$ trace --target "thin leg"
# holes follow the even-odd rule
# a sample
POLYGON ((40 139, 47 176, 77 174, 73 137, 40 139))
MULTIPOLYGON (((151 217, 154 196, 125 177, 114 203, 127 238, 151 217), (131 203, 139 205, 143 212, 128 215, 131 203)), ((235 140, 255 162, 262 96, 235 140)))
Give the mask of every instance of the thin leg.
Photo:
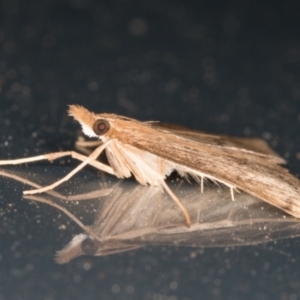
POLYGON ((90 148, 86 147, 84 147, 76 146, 76 149, 86 156, 89 156, 91 154, 92 150, 90 148))
POLYGON ((176 196, 170 189, 165 182, 166 181, 162 181, 162 183, 164 187, 167 192, 179 207, 182 211, 185 217, 187 226, 190 227, 191 225, 191 221, 190 216, 188 212, 185 207, 184 207, 180 201, 176 196))
POLYGON ((232 201, 235 201, 234 196, 234 188, 232 187, 230 187, 231 197, 232 201))
POLYGON ((26 196, 25 199, 29 199, 34 201, 39 202, 45 203, 58 209, 64 213, 69 217, 83 229, 86 233, 94 238, 98 241, 101 242, 100 238, 93 232, 89 226, 85 226, 79 219, 68 210, 64 207, 52 201, 41 197, 33 196, 26 196))
POLYGON ((99 141, 90 141, 82 140, 78 140, 77 142, 76 140, 75 146, 78 147, 94 147, 101 146, 99 145, 103 144, 103 142, 98 140, 99 141))
MULTIPOLYGON (((85 161, 88 157, 76 152, 72 151, 67 151, 63 152, 58 152, 41 155, 37 156, 24 158, 20 159, 6 160, 0 160, 0 165, 16 165, 20 164, 33 162, 43 160, 47 160, 52 161, 59 158, 67 156, 71 156, 73 158, 81 161, 85 161)), ((115 175, 113 169, 109 166, 97 161, 91 161, 87 164, 89 164, 99 170, 103 171, 112 175, 115 175)))
POLYGON ((88 156, 92 152, 91 148, 94 148, 99 146, 104 143, 103 142, 98 140, 96 141, 88 141, 83 138, 84 137, 79 137, 75 144, 77 150, 78 150, 82 153, 83 153, 88 156))
POLYGON ((91 153, 89 157, 88 157, 78 166, 72 171, 64 177, 61 179, 52 184, 42 188, 33 190, 25 191, 24 192, 25 195, 32 194, 41 193, 52 189, 56 187, 62 183, 68 180, 74 175, 88 164, 96 160, 101 153, 107 146, 110 141, 108 141, 106 142, 97 148, 91 153))
POLYGON ((204 178, 205 177, 201 176, 201 193, 203 193, 204 189, 204 178))
POLYGON ((59 152, 51 153, 43 155, 36 156, 32 157, 28 157, 20 159, 6 160, 2 160, 0 161, 0 165, 15 165, 32 162, 43 160, 47 160, 51 161, 65 156, 72 155, 72 151, 67 151, 63 152, 59 152))

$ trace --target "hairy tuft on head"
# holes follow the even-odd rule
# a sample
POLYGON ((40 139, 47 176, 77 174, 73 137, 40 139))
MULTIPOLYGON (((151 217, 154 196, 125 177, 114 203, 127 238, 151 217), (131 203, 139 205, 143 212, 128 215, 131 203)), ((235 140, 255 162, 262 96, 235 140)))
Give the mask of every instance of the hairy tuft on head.
POLYGON ((94 113, 89 111, 85 108, 83 106, 77 105, 70 105, 68 110, 69 116, 73 116, 74 118, 75 119, 80 122, 83 122, 88 125, 92 119, 93 122, 95 119, 95 115, 94 113))
POLYGON ((94 122, 95 122, 96 118, 96 114, 87 110, 87 109, 82 106, 78 105, 70 105, 69 108, 68 112, 69 116, 71 116, 81 124, 83 132, 87 135, 91 137, 95 137, 96 136, 93 130, 92 130, 94 122))

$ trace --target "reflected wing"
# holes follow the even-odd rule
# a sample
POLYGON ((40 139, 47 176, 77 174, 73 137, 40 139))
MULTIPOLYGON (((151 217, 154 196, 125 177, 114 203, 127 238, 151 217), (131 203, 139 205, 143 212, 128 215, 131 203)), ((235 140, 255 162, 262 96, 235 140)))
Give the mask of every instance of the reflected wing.
POLYGON ((299 221, 264 203, 245 193, 238 194, 234 203, 231 199, 227 190, 213 186, 209 187, 204 194, 198 194, 199 187, 183 182, 171 185, 176 192, 180 191, 182 204, 191 212, 192 225, 188 228, 184 224, 181 213, 173 202, 169 200, 168 195, 157 188, 151 188, 124 181, 113 189, 112 194, 100 201, 97 210, 97 215, 91 228, 101 238, 101 242, 95 241, 86 234, 80 234, 74 237, 70 243, 57 253, 56 262, 65 263, 78 256, 85 254, 100 256, 126 251, 149 245, 168 245, 200 247, 212 247, 256 244, 299 235, 299 221))

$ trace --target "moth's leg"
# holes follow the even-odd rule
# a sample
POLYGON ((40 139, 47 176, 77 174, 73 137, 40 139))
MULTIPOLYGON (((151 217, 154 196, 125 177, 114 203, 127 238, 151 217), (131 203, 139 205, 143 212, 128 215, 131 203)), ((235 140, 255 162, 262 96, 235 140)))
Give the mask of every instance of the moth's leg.
POLYGON ((230 188, 231 197, 232 201, 235 201, 234 196, 234 189, 235 188, 231 187, 230 188))
MULTIPOLYGON (((93 161, 87 161, 88 157, 73 151, 67 151, 65 152, 61 152, 53 153, 26 158, 21 159, 7 160, 0 161, 0 165, 15 165, 25 163, 38 161, 43 160, 47 160, 51 161, 62 157, 70 155, 72 158, 85 162, 99 170, 103 171, 112 175, 115 175, 113 169, 109 166, 95 160, 93 161)), ((28 191, 24 191, 24 194, 30 194, 30 192, 28 191)), ((69 199, 67 200, 71 201, 73 200, 69 199)), ((41 190, 42 189, 37 189, 37 190, 41 190)))
POLYGON ((20 159, 4 160, 0 160, 0 165, 16 165, 20 164, 33 162, 43 160, 47 160, 51 161, 59 158, 62 157, 71 155, 72 157, 72 152, 74 151, 67 151, 63 152, 58 152, 41 155, 36 156, 32 157, 28 157, 20 159))
MULTIPOLYGON (((72 171, 64 177, 61 179, 48 186, 38 189, 26 191, 24 191, 24 194, 32 194, 41 193, 52 189, 56 187, 62 183, 68 180, 74 175, 88 164, 90 164, 98 158, 98 157, 101 153, 107 146, 110 141, 108 141, 103 144, 97 148, 78 166, 72 171)), ((101 169, 104 171, 106 170, 101 169)))
POLYGON ((100 140, 94 141, 86 141, 83 137, 79 137, 75 144, 76 149, 88 156, 92 152, 91 148, 94 148, 99 146, 104 143, 100 140))
MULTIPOLYGON (((66 151, 64 152, 58 152, 41 155, 37 156, 24 158, 20 159, 6 160, 0 160, 0 165, 16 165, 20 164, 33 162, 43 160, 47 160, 52 161, 62 157, 69 156, 73 158, 81 161, 85 161, 88 157, 76 152, 72 151, 66 151)), ((90 165, 96 168, 112 175, 115 175, 113 169, 109 166, 97 161, 92 161, 88 163, 90 164, 90 165)))
POLYGON ((84 137, 79 137, 75 144, 76 149, 88 156, 93 151, 89 148, 94 148, 99 146, 104 143, 100 140, 94 141, 88 141, 83 138, 84 137))
POLYGON ((235 201, 234 194, 234 192, 240 193, 240 191, 235 187, 233 186, 228 187, 230 188, 231 196, 232 201, 235 201))
POLYGON ((187 226, 190 227, 191 225, 191 221, 190 216, 188 212, 184 206, 182 204, 177 196, 173 193, 165 182, 166 181, 162 181, 162 184, 164 188, 171 197, 179 207, 182 211, 185 217, 187 226))
POLYGON ((203 193, 204 189, 204 178, 205 177, 201 176, 201 193, 203 193))
MULTIPOLYGON (((103 171, 109 174, 114 175, 116 175, 111 167, 96 160, 92 160, 94 161, 89 161, 88 164, 101 171, 103 171)), ((90 156, 86 156, 76 152, 72 151, 71 152, 71 157, 80 161, 84 162, 90 156)), ((96 148, 95 151, 97 150, 96 148)), ((100 154, 97 156, 98 157, 100 154)), ((92 155, 91 153, 90 155, 92 155)))
POLYGON ((76 149, 86 156, 89 156, 91 154, 92 150, 90 148, 86 147, 84 147, 76 146, 76 149))
POLYGON ((101 242, 100 238, 94 233, 90 227, 85 225, 74 215, 68 210, 64 207, 52 201, 41 197, 33 196, 26 196, 25 199, 29 199, 38 202, 46 203, 47 204, 58 209, 64 213, 69 217, 83 229, 86 233, 94 238, 100 242, 101 242))
POLYGON ((95 147, 99 146, 104 143, 103 142, 99 140, 95 141, 87 141, 83 139, 80 139, 76 141, 75 146, 78 147, 85 147, 83 148, 90 147, 95 147))

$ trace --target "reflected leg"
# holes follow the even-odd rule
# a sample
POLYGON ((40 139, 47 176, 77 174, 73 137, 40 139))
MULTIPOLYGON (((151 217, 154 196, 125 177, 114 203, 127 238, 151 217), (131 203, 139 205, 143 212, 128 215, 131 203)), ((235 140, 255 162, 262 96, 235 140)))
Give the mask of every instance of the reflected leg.
POLYGON ((90 227, 85 225, 74 215, 68 210, 64 207, 52 201, 41 197, 35 196, 26 196, 25 199, 29 199, 34 201, 39 202, 45 203, 58 209, 64 213, 69 217, 83 229, 86 233, 94 238, 100 242, 101 242, 100 238, 94 233, 90 227))
POLYGON ((191 225, 191 221, 190 216, 188 212, 184 206, 182 204, 177 196, 173 193, 165 182, 166 181, 162 181, 162 184, 164 188, 171 197, 179 207, 182 211, 185 217, 187 226, 190 227, 191 225))

